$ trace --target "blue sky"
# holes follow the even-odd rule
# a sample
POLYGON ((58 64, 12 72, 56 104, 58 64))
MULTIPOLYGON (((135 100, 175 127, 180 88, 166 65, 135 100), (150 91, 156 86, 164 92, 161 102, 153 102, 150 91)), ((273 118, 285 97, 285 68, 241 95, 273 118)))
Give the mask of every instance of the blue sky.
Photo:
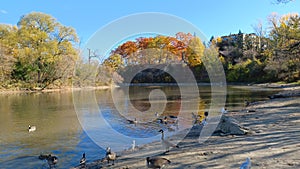
POLYGON ((43 12, 51 15, 64 25, 71 26, 75 28, 79 36, 84 43, 100 28, 121 17, 137 13, 146 12, 161 12, 177 16, 184 19, 193 24, 201 30, 206 37, 226 35, 232 33, 236 33, 240 30, 247 33, 253 32, 252 26, 260 20, 267 24, 266 21, 267 16, 274 12, 281 14, 300 12, 300 4, 299 0, 285 4, 272 4, 272 0, 199 0, 152 0, 144 1, 138 0, 116 1, 84 0, 86 1, 63 0, 65 1, 57 0, 46 1, 34 0, 25 1, 13 0, 2 1, 0 7, 0 23, 13 24, 15 25, 22 15, 29 13, 33 11, 43 12))

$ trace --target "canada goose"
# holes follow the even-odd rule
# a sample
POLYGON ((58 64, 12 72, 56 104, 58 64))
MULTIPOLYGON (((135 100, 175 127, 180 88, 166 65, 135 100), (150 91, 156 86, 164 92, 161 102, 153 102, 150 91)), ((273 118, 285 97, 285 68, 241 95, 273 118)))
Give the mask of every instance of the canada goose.
POLYGON ((36 126, 33 126, 29 125, 28 130, 28 132, 31 132, 36 131, 36 126))
POLYGON ((169 122, 169 123, 174 124, 178 124, 178 119, 177 118, 170 121, 169 122))
POLYGON ((247 109, 247 113, 252 112, 256 112, 256 110, 252 109, 248 110, 247 109))
POLYGON ((50 153, 47 158, 48 166, 49 164, 50 169, 53 167, 55 167, 55 166, 58 162, 58 158, 56 156, 52 156, 50 153))
POLYGON ((162 119, 158 119, 159 123, 166 124, 167 124, 168 121, 166 116, 162 119))
POLYGON ((146 164, 148 168, 156 168, 160 169, 167 165, 171 163, 171 161, 165 158, 157 157, 147 157, 146 160, 146 164))
POLYGON ((245 162, 240 166, 240 169, 251 169, 251 162, 249 157, 247 157, 245 162))
POLYGON ((158 119, 159 121, 159 123, 166 124, 173 124, 176 123, 174 124, 178 123, 178 119, 177 118, 175 119, 176 118, 170 119, 168 119, 166 115, 163 119, 158 119))
POLYGON ((177 116, 171 115, 168 116, 173 119, 176 118, 177 118, 177 116))
POLYGON ((113 161, 113 164, 111 165, 114 165, 114 161, 116 160, 116 153, 112 152, 111 153, 111 148, 109 147, 107 147, 106 152, 106 158, 108 162, 108 165, 110 161, 113 161))
POLYGON ((80 165, 81 165, 85 166, 86 162, 85 152, 84 154, 83 152, 82 157, 80 160, 80 165))
POLYGON ((244 103, 245 107, 249 106, 250 104, 251 103, 247 100, 245 100, 244 103))
POLYGON ((166 140, 164 140, 164 131, 162 129, 157 132, 163 133, 162 134, 161 140, 162 146, 166 149, 166 153, 167 151, 168 153, 170 148, 174 148, 174 147, 178 148, 180 147, 166 140))
POLYGON ((49 155, 47 154, 40 154, 38 158, 41 160, 43 160, 47 159, 49 155))
POLYGON ((137 123, 137 119, 135 117, 134 120, 127 119, 127 121, 131 124, 136 124, 137 123))
POLYGON ((165 116, 167 123, 172 124, 177 124, 178 122, 178 118, 175 116, 170 115, 168 120, 167 116, 166 118, 165 116))

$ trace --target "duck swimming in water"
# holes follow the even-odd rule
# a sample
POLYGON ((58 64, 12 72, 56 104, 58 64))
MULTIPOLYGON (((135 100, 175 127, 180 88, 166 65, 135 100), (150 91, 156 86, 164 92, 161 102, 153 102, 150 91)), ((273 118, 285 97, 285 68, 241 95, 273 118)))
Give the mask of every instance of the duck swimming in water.
POLYGON ((84 152, 82 155, 82 158, 80 160, 80 165, 85 166, 86 164, 86 157, 84 152))
POLYGON ((168 120, 166 116, 162 119, 158 119, 158 122, 163 124, 167 124, 168 122, 168 120))
POLYGON ((55 167, 55 166, 58 162, 58 158, 56 156, 52 156, 50 153, 47 158, 48 166, 49 164, 50 169, 54 167, 55 167))
POLYGON ((137 119, 135 117, 134 120, 127 119, 127 121, 131 124, 137 124, 137 119))
POLYGON ((29 125, 28 130, 28 132, 32 132, 36 131, 36 126, 33 126, 29 125))

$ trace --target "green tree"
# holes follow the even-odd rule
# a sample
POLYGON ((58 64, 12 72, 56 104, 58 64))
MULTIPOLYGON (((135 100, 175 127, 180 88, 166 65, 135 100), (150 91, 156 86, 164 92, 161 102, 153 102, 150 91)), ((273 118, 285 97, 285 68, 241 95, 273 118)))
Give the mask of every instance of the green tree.
POLYGON ((8 87, 6 86, 10 84, 9 83, 11 78, 10 74, 11 75, 13 68, 14 63, 15 65, 15 60, 14 58, 9 51, 9 50, 6 46, 1 43, 0 44, 0 78, 0 86, 3 85, 1 86, 8 87))
POLYGON ((17 38, 14 47, 17 51, 13 54, 16 60, 15 67, 13 71, 12 76, 15 80, 24 82, 29 88, 39 87, 43 89, 58 80, 68 79, 72 77, 73 69, 78 56, 78 50, 74 47, 78 41, 76 33, 74 29, 63 25, 51 16, 43 13, 34 12, 29 14, 22 16, 17 25, 18 29, 16 33, 17 38))
POLYGON ((14 47, 12 46, 15 46, 16 40, 15 32, 17 31, 17 27, 8 25, 0 24, 0 71, 0 86, 7 87, 9 84, 11 80, 11 74, 13 70, 14 65, 16 61, 13 55, 16 51, 14 47))
POLYGON ((271 76, 275 76, 278 80, 282 80, 290 82, 295 81, 300 79, 300 53, 299 49, 300 45, 300 18, 298 14, 290 14, 279 17, 273 14, 269 19, 271 24, 272 28, 269 35, 269 46, 266 52, 269 54, 267 62, 266 70, 271 76))

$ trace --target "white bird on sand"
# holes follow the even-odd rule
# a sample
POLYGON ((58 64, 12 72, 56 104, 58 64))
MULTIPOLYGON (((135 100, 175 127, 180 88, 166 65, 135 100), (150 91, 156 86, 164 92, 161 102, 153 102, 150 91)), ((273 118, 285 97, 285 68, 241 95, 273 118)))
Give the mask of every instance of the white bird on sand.
POLYGON ((146 160, 146 164, 148 168, 156 168, 161 169, 167 165, 171 163, 171 161, 165 158, 157 157, 147 157, 146 160))
POLYGON ((247 157, 245 162, 240 166, 240 169, 251 169, 251 162, 249 157, 247 157))
POLYGON ((223 114, 224 114, 228 113, 226 108, 222 107, 221 112, 223 114))
POLYGON ((161 133, 162 133, 161 141, 163 148, 165 148, 167 153, 168 152, 169 152, 170 147, 171 148, 175 148, 173 147, 179 148, 179 146, 172 143, 166 140, 164 140, 164 132, 162 129, 158 131, 161 133))
POLYGON ((136 145, 136 143, 134 139, 132 145, 132 149, 134 152, 136 145))
POLYGON ((29 125, 28 130, 28 132, 31 132, 36 131, 36 126, 33 126, 29 125))

